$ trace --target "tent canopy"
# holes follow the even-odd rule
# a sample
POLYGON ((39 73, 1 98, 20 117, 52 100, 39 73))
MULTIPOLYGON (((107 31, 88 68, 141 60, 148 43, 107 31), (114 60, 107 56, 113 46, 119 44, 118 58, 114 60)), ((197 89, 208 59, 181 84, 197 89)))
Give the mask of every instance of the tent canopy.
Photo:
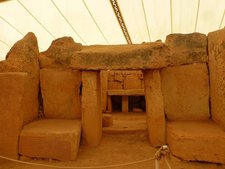
POLYGON ((225 0, 12 0, 0 2, 0 60, 4 59, 11 46, 29 32, 34 32, 38 39, 40 51, 46 50, 54 39, 65 36, 71 36, 76 41, 84 45, 101 44, 125 44, 128 42, 123 32, 116 16, 120 15, 123 19, 123 23, 126 27, 126 29, 132 43, 139 43, 160 40, 165 41, 166 35, 173 33, 189 33, 196 32, 207 33, 225 27, 225 0), (115 3, 118 5, 120 13, 115 13, 113 6, 115 3))

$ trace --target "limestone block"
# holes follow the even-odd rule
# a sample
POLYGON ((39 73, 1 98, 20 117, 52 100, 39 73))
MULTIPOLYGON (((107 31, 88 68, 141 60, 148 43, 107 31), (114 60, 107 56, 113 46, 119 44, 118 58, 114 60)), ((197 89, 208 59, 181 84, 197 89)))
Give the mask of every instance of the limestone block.
POLYGON ((15 43, 8 53, 6 57, 6 60, 0 62, 0 72, 24 72, 28 73, 28 77, 26 87, 26 91, 24 97, 23 109, 24 111, 24 118, 23 123, 26 124, 33 120, 37 118, 38 114, 38 102, 39 80, 39 64, 38 59, 39 53, 37 39, 33 33, 28 33, 24 38, 15 43))
POLYGON ((102 45, 84 46, 81 50, 76 52, 73 57, 74 57, 71 63, 71 67, 75 69, 95 70, 104 69, 120 70, 131 69, 149 69, 166 67, 169 63, 169 59, 170 53, 169 49, 166 45, 161 42, 156 42, 152 43, 147 43, 132 45, 102 45))
POLYGON ((85 143, 89 146, 97 146, 100 142, 102 134, 102 114, 101 109, 100 88, 100 76, 98 71, 83 71, 82 74, 82 135, 85 143))
POLYGON ((59 38, 53 41, 50 47, 44 52, 42 52, 39 58, 41 68, 69 68, 71 63, 71 61, 73 58, 73 54, 77 51, 81 50, 82 46, 81 44, 77 43, 75 43, 73 39, 70 37, 61 37, 63 38, 59 38))
POLYGON ((109 72, 108 70, 108 75, 109 73, 108 78, 109 83, 110 82, 115 81, 115 71, 110 70, 109 72))
POLYGON ((123 95, 122 98, 122 112, 126 112, 125 113, 129 112, 129 100, 127 99, 129 99, 127 95, 123 95))
POLYGON ((100 70, 100 74, 101 88, 101 110, 102 112, 106 112, 107 104, 107 95, 108 85, 108 81, 109 71, 102 70, 101 72, 100 70))
POLYGON ((114 80, 119 82, 123 82, 123 76, 121 71, 115 71, 115 73, 114 80))
POLYGON ((172 55, 171 53, 170 65, 178 65, 196 63, 206 62, 208 61, 207 50, 207 39, 206 35, 198 33, 192 33, 190 34, 171 34, 166 37, 166 39, 165 43, 170 47, 172 55))
POLYGON ((225 98, 224 100, 225 94, 225 43, 225 27, 224 29, 209 33, 208 36, 208 41, 209 61, 210 81, 210 86, 211 106, 211 111, 212 119, 218 123, 225 131, 225 98))
POLYGON ((123 83, 115 81, 111 82, 109 82, 108 85, 108 89, 123 89, 123 83))
POLYGON ((140 78, 139 77, 137 73, 136 75, 135 71, 133 74, 127 75, 124 81, 124 89, 141 89, 141 83, 142 83, 140 78))
POLYGON ((81 133, 81 124, 80 120, 76 119, 72 120, 64 119, 40 119, 42 120, 37 120, 26 125, 24 127, 20 135, 19 142, 19 151, 20 155, 31 157, 56 159, 64 161, 75 160, 77 156, 79 148, 81 133))
POLYGON ((225 164, 225 134, 223 130, 211 120, 206 121, 187 121, 167 122, 167 141, 171 150, 172 154, 182 159, 192 161, 204 161, 208 162, 221 163, 225 164))
POLYGON ((80 101, 81 101, 80 95, 81 77, 81 72, 77 70, 65 69, 41 69, 40 73, 41 89, 43 99, 44 113, 45 117, 50 118, 80 118, 81 116, 81 105, 80 101))
POLYGON ((166 124, 165 120, 164 109, 163 98, 161 88, 160 74, 158 70, 146 70, 145 72, 144 70, 145 88, 145 96, 146 106, 147 122, 149 137, 150 143, 154 146, 160 146, 164 144, 165 144, 165 130, 166 124))
POLYGON ((112 114, 109 114, 103 113, 102 120, 102 126, 104 127, 108 127, 113 125, 113 118, 112 114))
POLYGON ((25 86, 27 79, 27 73, 19 73, 13 72, 15 73, 0 73, 0 155, 9 157, 17 159, 18 157, 18 142, 19 134, 21 130, 23 123, 24 112, 22 108, 23 102, 24 102, 25 90, 25 86))
POLYGON ((204 120, 209 119, 210 115, 209 110, 209 81, 207 65, 204 63, 201 64, 200 63, 196 64, 193 64, 181 66, 170 67, 162 69, 161 73, 162 87, 165 108, 165 112, 168 119, 173 121, 180 120, 204 120))

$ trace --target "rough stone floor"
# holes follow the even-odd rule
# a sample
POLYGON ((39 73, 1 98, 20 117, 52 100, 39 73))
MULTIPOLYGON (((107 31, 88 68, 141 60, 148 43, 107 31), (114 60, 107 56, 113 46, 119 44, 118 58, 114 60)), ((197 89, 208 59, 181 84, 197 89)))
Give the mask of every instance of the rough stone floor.
POLYGON ((113 112, 112 114, 113 120, 113 126, 107 127, 103 127, 103 133, 112 134, 120 134, 131 133, 144 132, 147 130, 146 117, 146 113, 144 112, 130 112, 126 113, 118 112, 117 113, 113 112))
MULTIPOLYGON (((84 145, 81 145, 78 157, 75 162, 62 162, 51 160, 52 161, 46 160, 36 160, 24 159, 25 161, 29 161, 38 163, 54 165, 59 166, 89 166, 108 165, 124 163, 131 162, 148 158, 153 157, 157 149, 151 147, 149 143, 147 137, 146 132, 139 132, 135 134, 104 134, 101 143, 99 147, 94 148, 90 148, 84 145)), ((171 157, 171 161, 172 169, 225 169, 225 165, 214 164, 194 162, 183 162, 178 159, 174 157, 171 157)), ((48 167, 32 166, 10 162, 4 160, 0 160, 0 169, 52 169, 48 167)), ((154 161, 150 161, 125 167, 117 167, 114 169, 154 169, 154 161)), ((160 169, 167 169, 167 168, 163 160, 160 165, 160 169)))

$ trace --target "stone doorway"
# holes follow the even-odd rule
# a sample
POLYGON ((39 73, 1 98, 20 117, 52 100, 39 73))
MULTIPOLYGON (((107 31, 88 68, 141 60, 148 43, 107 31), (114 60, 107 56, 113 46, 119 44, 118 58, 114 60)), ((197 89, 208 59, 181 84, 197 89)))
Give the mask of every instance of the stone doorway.
POLYGON ((144 84, 142 71, 138 70, 114 70, 106 72, 105 78, 106 78, 102 85, 102 87, 106 86, 106 91, 105 89, 106 97, 102 99, 106 99, 106 105, 105 112, 102 113, 110 114, 112 117, 113 123, 111 126, 103 127, 103 133, 125 133, 142 132, 146 132, 147 128, 146 119, 146 115, 144 84))

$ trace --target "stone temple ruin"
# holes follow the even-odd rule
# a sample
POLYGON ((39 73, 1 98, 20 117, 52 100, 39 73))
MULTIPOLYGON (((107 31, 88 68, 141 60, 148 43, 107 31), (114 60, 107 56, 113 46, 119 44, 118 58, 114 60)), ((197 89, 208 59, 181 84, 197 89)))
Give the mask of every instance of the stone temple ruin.
POLYGON ((84 46, 74 42, 72 38, 66 37, 54 40, 47 51, 39 53, 37 39, 33 33, 29 33, 14 45, 6 56, 6 60, 0 62, 0 155, 17 159, 21 156, 48 158, 60 160, 77 160, 79 146, 81 141, 90 146, 98 146, 101 140, 103 129, 102 119, 113 111, 120 111, 124 113, 129 111, 146 112, 147 130, 150 144, 155 147, 168 144, 171 150, 172 154, 185 160, 214 162, 225 164, 225 38, 225 27, 224 29, 209 33, 208 36, 199 33, 185 34, 172 34, 167 36, 165 43, 160 41, 135 45, 114 45, 108 46, 104 45, 84 46), (130 104, 129 96, 137 96, 143 101, 135 102, 136 106, 130 104))

